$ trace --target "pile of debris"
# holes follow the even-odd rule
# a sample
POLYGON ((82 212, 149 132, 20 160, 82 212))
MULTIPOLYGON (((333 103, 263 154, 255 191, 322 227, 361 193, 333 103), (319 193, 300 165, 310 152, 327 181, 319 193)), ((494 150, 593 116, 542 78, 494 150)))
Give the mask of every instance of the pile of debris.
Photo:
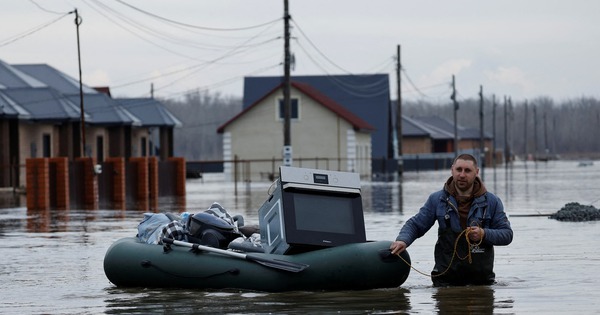
POLYGON ((600 220, 600 210, 590 205, 582 205, 576 202, 567 203, 567 204, 554 214, 553 214, 548 218, 555 219, 561 221, 581 222, 586 221, 593 221, 600 220))

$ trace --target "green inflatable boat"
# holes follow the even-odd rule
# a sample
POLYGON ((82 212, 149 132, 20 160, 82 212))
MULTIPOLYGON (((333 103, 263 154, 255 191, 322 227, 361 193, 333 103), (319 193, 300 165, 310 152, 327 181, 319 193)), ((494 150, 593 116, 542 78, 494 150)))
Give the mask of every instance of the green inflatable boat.
MULTIPOLYGON (((171 231, 170 225, 180 222, 176 220, 163 228, 146 229, 154 219, 164 216, 151 214, 138 227, 138 236, 119 240, 108 249, 104 262, 105 274, 113 284, 124 287, 174 287, 212 289, 223 289, 227 288, 274 292, 300 290, 360 290, 398 287, 407 279, 410 269, 410 256, 405 250, 400 256, 390 255, 390 241, 367 241, 363 214, 360 177, 357 173, 280 166, 280 175, 267 199, 258 211, 259 224, 255 231, 243 234, 247 237, 256 232, 260 233, 260 250, 254 251, 255 247, 232 247, 236 236, 234 224, 227 220, 226 210, 217 203, 213 204, 207 212, 195 214, 182 222, 181 234, 174 228, 171 236, 146 237, 146 231, 171 231), (150 238, 151 244, 141 241, 150 238), (194 243, 183 242, 182 238, 194 243)), ((242 220, 237 220, 237 227, 240 231, 245 228, 242 220)))
POLYGON ((167 240, 165 245, 158 245, 142 243, 135 237, 117 240, 107 251, 104 261, 104 270, 108 279, 118 287, 168 287, 214 289, 230 288, 272 292, 300 290, 359 290, 398 287, 408 278, 410 258, 406 251, 401 254, 402 258, 389 254, 390 241, 373 241, 349 244, 290 255, 258 253, 247 253, 208 247, 196 244, 167 240))

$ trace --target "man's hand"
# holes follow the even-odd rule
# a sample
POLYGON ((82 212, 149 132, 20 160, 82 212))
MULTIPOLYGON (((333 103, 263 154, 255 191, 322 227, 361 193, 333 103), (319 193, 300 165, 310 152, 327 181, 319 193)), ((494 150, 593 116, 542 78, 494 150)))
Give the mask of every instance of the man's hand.
POLYGON ((468 236, 471 241, 475 242, 479 242, 482 240, 483 240, 485 234, 485 230, 481 228, 476 226, 475 226, 470 227, 468 231, 468 236))
POLYGON ((393 255, 397 255, 406 249, 407 246, 405 242, 403 241, 394 241, 390 246, 391 254, 393 255))

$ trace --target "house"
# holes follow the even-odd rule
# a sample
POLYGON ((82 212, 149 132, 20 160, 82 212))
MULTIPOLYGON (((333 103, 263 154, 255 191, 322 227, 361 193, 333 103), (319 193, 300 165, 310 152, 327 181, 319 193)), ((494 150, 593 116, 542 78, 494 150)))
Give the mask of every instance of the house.
MULTIPOLYGON (((363 177, 371 177, 371 154, 372 150, 371 133, 375 130, 373 126, 347 109, 347 108, 307 83, 293 80, 291 84, 292 114, 290 126, 294 166, 358 172, 363 177)), ((241 112, 219 127, 216 132, 223 134, 223 152, 225 161, 237 160, 254 161, 250 164, 244 164, 245 170, 240 170, 238 166, 227 162, 224 168, 226 177, 231 178, 241 172, 246 172, 246 179, 254 180, 272 178, 282 162, 283 132, 283 101, 282 84, 280 83, 246 106, 241 112)))
MULTIPOLYGON (((394 151, 392 131, 393 127, 391 114, 389 79, 388 74, 374 74, 370 75, 336 75, 314 76, 293 76, 291 80, 295 82, 308 84, 330 99, 341 105, 350 112, 371 125, 374 129, 371 134, 372 147, 370 155, 373 160, 371 168, 374 173, 385 172, 381 167, 386 161, 394 159, 394 151)), ((269 76, 265 77, 245 77, 244 82, 243 108, 247 108, 261 99, 264 95, 283 82, 283 78, 279 76, 269 76)), ((312 147, 311 156, 320 156, 319 147, 312 147)), ((394 160, 387 165, 396 164, 394 160)), ((293 140, 292 145, 296 151, 293 140)), ((292 102, 294 97, 292 94, 292 102)))
POLYGON ((181 126, 181 122, 171 114, 159 101, 151 99, 114 99, 110 97, 110 92, 107 88, 101 89, 104 93, 83 84, 81 96, 79 82, 58 70, 45 64, 10 65, 0 60, 0 145, 4 148, 0 154, 0 187, 21 187, 25 186, 24 165, 26 159, 37 157, 66 157, 71 160, 81 156, 82 152, 86 156, 95 158, 99 164, 107 157, 122 157, 126 158, 159 155, 162 160, 173 155, 173 128, 181 126))
POLYGON ((138 139, 140 144, 139 150, 143 156, 150 155, 154 155, 151 149, 159 147, 157 154, 163 160, 174 155, 174 141, 173 134, 174 128, 182 127, 182 122, 166 109, 164 105, 154 98, 118 98, 114 100, 141 120, 144 127, 149 128, 150 141, 142 137, 138 139), (153 145, 153 143, 162 144, 159 146, 153 145), (154 133, 155 129, 159 133, 154 133), (150 150, 146 150, 147 146, 150 150))
MULTIPOLYGON (((403 116, 402 131, 403 159, 406 170, 417 169, 432 169, 447 168, 455 156, 454 149, 454 143, 455 139, 454 130, 454 123, 438 116, 429 116, 411 117, 403 116)), ((478 157, 480 154, 481 137, 479 129, 469 128, 457 125, 458 147, 459 152, 471 153, 478 157)), ((490 149, 492 146, 493 137, 487 133, 484 133, 484 148, 490 149)), ((491 165, 491 149, 485 153, 485 158, 483 165, 491 165)))

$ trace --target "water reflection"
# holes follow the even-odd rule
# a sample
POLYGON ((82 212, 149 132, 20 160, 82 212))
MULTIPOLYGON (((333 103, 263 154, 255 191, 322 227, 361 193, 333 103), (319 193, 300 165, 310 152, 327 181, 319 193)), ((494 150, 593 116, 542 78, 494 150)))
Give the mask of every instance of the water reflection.
POLYGON ((316 313, 323 314, 408 314, 412 310, 409 297, 410 291, 402 288, 359 291, 323 292, 312 292, 300 291, 280 293, 272 293, 232 290, 212 290, 154 289, 148 290, 109 288, 105 300, 106 314, 145 314, 149 313, 182 314, 208 313, 215 314, 312 314, 316 313))
POLYGON ((432 294, 432 297, 436 304, 437 314, 494 314, 494 310, 502 309, 506 310, 512 308, 512 302, 503 301, 503 305, 495 305, 494 294, 494 289, 490 286, 467 286, 465 287, 445 287, 435 288, 432 294))

